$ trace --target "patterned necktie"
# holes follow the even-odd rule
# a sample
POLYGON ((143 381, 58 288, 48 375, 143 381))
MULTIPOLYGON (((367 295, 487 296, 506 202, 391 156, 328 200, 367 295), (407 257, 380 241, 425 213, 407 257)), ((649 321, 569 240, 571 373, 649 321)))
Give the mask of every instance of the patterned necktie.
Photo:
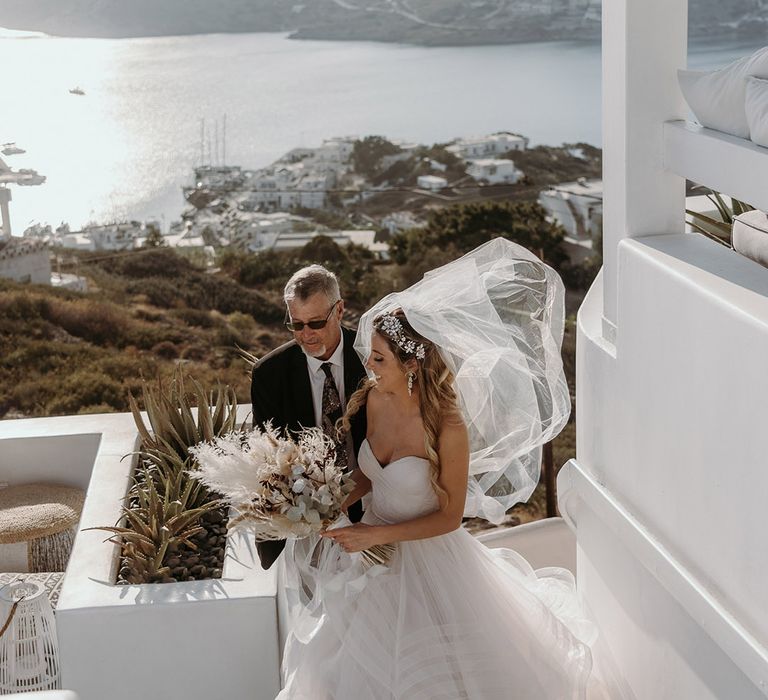
POLYGON ((335 426, 337 420, 342 417, 341 401, 336 383, 332 375, 330 363, 326 362, 320 365, 326 376, 324 383, 322 397, 322 430, 334 443, 336 447, 336 463, 343 467, 347 467, 347 455, 345 441, 339 442, 337 438, 335 426))

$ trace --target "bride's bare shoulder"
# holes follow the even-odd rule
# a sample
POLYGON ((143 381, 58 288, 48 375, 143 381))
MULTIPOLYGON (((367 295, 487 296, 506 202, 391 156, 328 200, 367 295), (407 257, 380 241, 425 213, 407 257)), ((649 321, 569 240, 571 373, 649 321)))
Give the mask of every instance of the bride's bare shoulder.
POLYGON ((379 392, 373 387, 368 393, 366 399, 366 409, 368 413, 375 412, 381 409, 383 398, 379 392))
POLYGON ((468 434, 466 425, 462 416, 457 410, 444 416, 440 430, 440 442, 461 443, 468 441, 468 434))
POLYGON ((466 432, 466 424, 462 415, 458 408, 445 412, 442 418, 441 430, 457 430, 466 432))

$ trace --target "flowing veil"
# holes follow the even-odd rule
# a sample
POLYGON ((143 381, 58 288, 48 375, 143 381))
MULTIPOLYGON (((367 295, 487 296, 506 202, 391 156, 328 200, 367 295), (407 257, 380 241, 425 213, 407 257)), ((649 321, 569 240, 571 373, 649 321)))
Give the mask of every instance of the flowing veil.
POLYGON ((560 354, 564 323, 564 286, 558 274, 526 249, 503 238, 496 238, 454 261, 425 274, 422 280, 404 291, 386 295, 361 317, 354 348, 365 362, 370 352, 374 319, 380 314, 401 306, 413 329, 435 344, 455 378, 455 388, 470 437, 470 474, 465 513, 498 524, 510 507, 529 498, 540 478, 541 446, 556 436, 565 425, 570 413, 570 398, 560 354))

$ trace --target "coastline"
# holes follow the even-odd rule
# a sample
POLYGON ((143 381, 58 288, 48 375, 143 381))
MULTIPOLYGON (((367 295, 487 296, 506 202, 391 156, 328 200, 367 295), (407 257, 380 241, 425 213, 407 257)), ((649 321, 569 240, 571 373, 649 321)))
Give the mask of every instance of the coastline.
MULTIPOLYGON (((91 39, 139 39, 256 34, 281 35, 292 41, 314 41, 395 44, 425 48, 450 48, 517 45, 543 43, 599 43, 601 39, 600 22, 582 27, 569 27, 565 32, 542 26, 522 25, 513 32, 485 32, 479 30, 464 31, 459 37, 456 32, 434 29, 430 32, 418 31, 390 31, 386 28, 376 31, 362 31, 354 25, 325 27, 258 27, 242 26, 180 29, 158 26, 156 31, 99 31, 87 30, 53 31, 40 24, 18 26, 0 25, 0 39, 33 39, 56 38, 91 39)), ((766 32, 754 28, 720 27, 714 33, 711 25, 702 25, 689 28, 689 43, 693 45, 703 43, 768 41, 766 32)))

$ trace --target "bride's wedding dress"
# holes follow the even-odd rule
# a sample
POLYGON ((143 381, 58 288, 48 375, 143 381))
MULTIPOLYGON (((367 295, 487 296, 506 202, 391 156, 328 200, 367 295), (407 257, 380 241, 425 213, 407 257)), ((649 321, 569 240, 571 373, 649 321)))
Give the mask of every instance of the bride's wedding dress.
MULTIPOLYGON (((390 565, 366 568, 359 555, 348 555, 330 539, 295 541, 287 549, 281 572, 296 605, 283 659, 284 688, 277 700, 533 700, 567 700, 585 697, 591 666, 592 625, 581 616, 571 573, 561 569, 534 570, 522 557, 510 549, 488 549, 462 528, 439 537, 398 543, 390 565)), ((359 453, 359 466, 373 484, 363 523, 388 524, 415 518, 437 510, 438 501, 430 482, 428 460, 411 455, 382 467, 366 440, 359 453)))

